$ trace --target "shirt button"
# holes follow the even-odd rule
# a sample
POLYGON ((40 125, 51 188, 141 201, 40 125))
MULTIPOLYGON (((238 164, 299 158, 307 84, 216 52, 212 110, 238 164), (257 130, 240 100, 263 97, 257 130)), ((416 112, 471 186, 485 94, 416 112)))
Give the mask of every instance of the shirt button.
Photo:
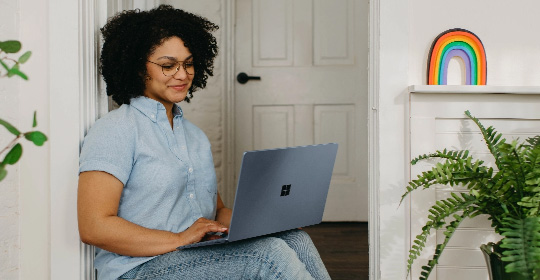
POLYGON ((193 171, 193 168, 189 168, 188 171, 190 173, 194 172, 193 171))
POLYGON ((186 146, 181 146, 181 150, 186 150, 186 146))
POLYGON ((192 193, 189 195, 190 199, 193 199, 194 198, 194 194, 192 193))
POLYGON ((154 119, 155 117, 155 115, 153 114, 151 114, 151 118, 154 119))

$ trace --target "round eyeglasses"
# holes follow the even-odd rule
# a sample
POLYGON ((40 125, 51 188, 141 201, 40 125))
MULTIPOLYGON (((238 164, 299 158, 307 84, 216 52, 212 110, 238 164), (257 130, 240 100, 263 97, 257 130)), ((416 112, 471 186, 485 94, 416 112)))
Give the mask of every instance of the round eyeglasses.
POLYGON ((180 69, 181 66, 189 76, 194 74, 194 65, 193 61, 180 61, 172 63, 172 62, 163 64, 159 64, 151 61, 147 61, 149 62, 159 66, 161 66, 163 74, 166 76, 174 76, 180 69))

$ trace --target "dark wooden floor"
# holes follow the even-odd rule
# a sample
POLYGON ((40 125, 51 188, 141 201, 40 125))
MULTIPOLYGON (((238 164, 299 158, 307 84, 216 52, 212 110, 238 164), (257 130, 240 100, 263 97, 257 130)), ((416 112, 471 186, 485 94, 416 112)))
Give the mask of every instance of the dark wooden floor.
POLYGON ((325 265, 330 275, 333 280, 348 279, 361 279, 359 280, 369 279, 369 266, 368 228, 368 224, 359 222, 351 223, 322 223, 318 225, 310 226, 304 229, 310 236, 318 250, 325 265))

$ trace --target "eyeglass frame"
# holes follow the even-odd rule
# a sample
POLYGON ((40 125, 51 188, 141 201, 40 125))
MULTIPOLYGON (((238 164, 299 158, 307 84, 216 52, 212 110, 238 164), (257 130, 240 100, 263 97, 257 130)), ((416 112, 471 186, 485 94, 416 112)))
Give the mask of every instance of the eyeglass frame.
MULTIPOLYGON (((165 66, 165 64, 158 64, 158 63, 148 60, 146 61, 159 66, 160 66, 162 70, 162 73, 167 77, 171 77, 177 74, 180 70, 180 66, 182 67, 187 75, 194 75, 194 72, 193 73, 189 73, 187 69, 186 64, 189 63, 194 64, 193 61, 185 62, 187 61, 177 61, 175 62, 176 68, 176 70, 174 74, 169 75, 165 74, 164 68, 165 66)), ((194 65, 193 67, 193 71, 194 69, 194 65)))

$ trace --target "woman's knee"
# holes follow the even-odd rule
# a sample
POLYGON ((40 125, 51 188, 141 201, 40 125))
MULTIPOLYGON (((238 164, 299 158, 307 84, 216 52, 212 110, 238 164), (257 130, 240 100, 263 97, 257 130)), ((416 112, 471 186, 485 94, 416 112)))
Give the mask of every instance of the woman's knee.
POLYGON ((305 265, 298 257, 297 252, 286 243, 283 239, 275 237, 265 237, 266 253, 266 258, 268 267, 274 276, 279 279, 312 279, 312 278, 305 265))
POLYGON ((283 233, 277 237, 284 240, 288 245, 294 249, 297 248, 303 248, 314 247, 312 240, 309 235, 305 231, 301 230, 292 230, 283 233))
POLYGON ((283 239, 275 237, 267 237, 268 246, 274 249, 284 250, 288 250, 288 248, 287 244, 283 239))
POLYGON ((297 242, 304 243, 312 243, 312 241, 309 235, 309 234, 302 230, 292 230, 290 234, 291 238, 297 242))

